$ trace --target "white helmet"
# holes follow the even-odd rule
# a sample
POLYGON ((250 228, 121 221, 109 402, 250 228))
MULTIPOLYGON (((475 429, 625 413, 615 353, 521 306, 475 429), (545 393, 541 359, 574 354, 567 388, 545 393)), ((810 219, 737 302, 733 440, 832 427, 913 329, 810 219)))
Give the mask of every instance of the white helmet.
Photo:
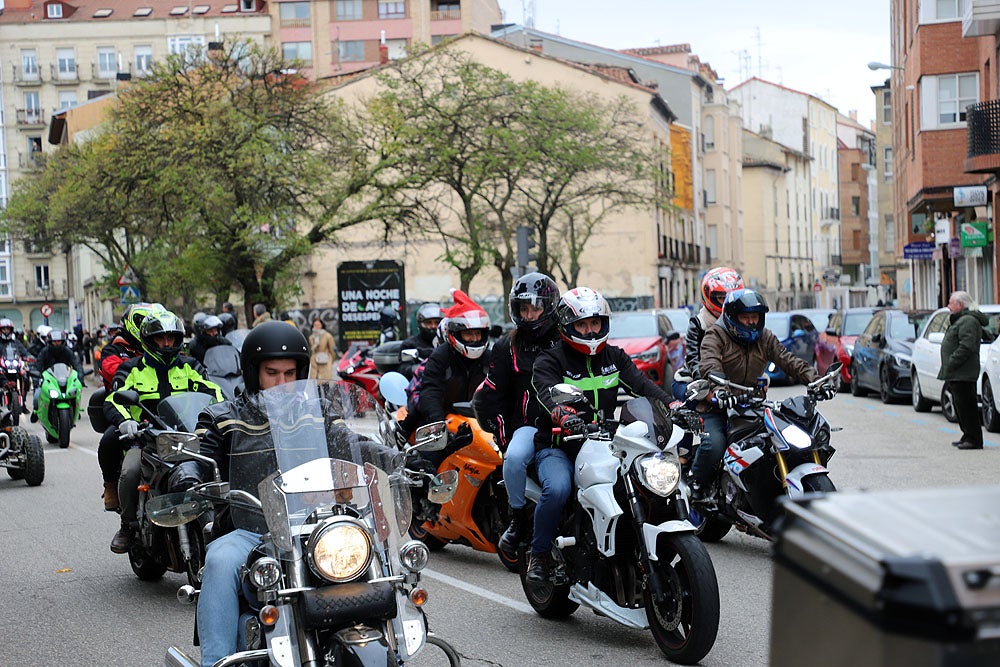
POLYGON ((44 339, 48 337, 53 330, 51 326, 45 325, 41 325, 37 327, 36 332, 38 336, 44 339))
POLYGON ((489 316, 484 309, 477 304, 461 290, 456 290, 452 293, 456 304, 446 311, 446 317, 441 324, 444 328, 446 341, 458 352, 469 359, 476 359, 482 356, 487 348, 491 323, 489 316), (475 333, 475 340, 464 340, 460 334, 464 331, 471 331, 475 333))
POLYGON ((579 287, 568 291, 561 298, 556 310, 561 337, 575 350, 589 356, 595 355, 603 349, 609 336, 611 309, 604 297, 595 290, 585 287, 579 287), (582 336, 575 327, 576 322, 595 317, 600 317, 601 327, 599 331, 582 336))

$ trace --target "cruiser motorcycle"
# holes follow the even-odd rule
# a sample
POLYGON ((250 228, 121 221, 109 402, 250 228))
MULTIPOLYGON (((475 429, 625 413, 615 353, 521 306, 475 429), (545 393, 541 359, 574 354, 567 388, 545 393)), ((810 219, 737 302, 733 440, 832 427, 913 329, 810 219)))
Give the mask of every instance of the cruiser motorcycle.
MULTIPOLYGON (((674 663, 695 664, 708 654, 717 638, 720 610, 719 589, 712 561, 689 519, 689 496, 677 450, 687 431, 699 429, 701 420, 693 411, 669 408, 647 398, 633 398, 623 406, 620 424, 599 417, 586 436, 564 436, 563 440, 584 440, 574 465, 576 495, 567 504, 551 554, 553 566, 549 581, 538 584, 527 579, 527 558, 522 554, 521 580, 526 599, 539 615, 548 618, 568 617, 581 605, 630 628, 649 629, 662 653, 674 663)), ((587 405, 585 394, 573 385, 558 384, 549 391, 558 404, 587 405)), ((529 479, 526 495, 531 503, 537 503, 542 492, 536 481, 529 479)), ((707 393, 707 384, 691 385, 687 391, 707 393)))
POLYGON ((734 527, 742 532, 771 540, 771 527, 780 512, 780 497, 800 498, 804 493, 837 491, 826 466, 835 451, 830 442, 833 429, 817 408, 816 390, 828 384, 835 387, 841 364, 835 361, 824 376, 807 385, 807 393, 780 401, 768 401, 754 389, 734 383, 719 375, 710 374, 708 380, 715 386, 736 396, 737 406, 728 410, 728 447, 723 456, 720 473, 710 487, 707 504, 696 506, 691 520, 698 525, 699 537, 705 542, 718 542, 734 527))
MULTIPOLYGON (((356 433, 371 425, 357 424, 359 391, 346 385, 305 380, 262 391, 257 400, 261 412, 267 418, 278 468, 258 485, 257 495, 231 489, 225 481, 200 484, 187 492, 188 503, 200 498, 263 514, 268 530, 248 558, 242 574, 244 598, 240 635, 246 638, 246 648, 219 661, 216 665, 257 665, 326 667, 403 665, 426 650, 434 653, 434 665, 460 665, 459 656, 449 644, 429 634, 423 607, 429 596, 420 583, 420 571, 426 566, 430 552, 422 542, 406 538, 410 519, 410 479, 400 465, 408 455, 444 446, 443 423, 429 425, 417 431, 416 444, 402 454, 375 441, 350 440, 334 425, 345 421, 356 433)), ((457 474, 432 479, 430 496, 444 502, 454 491, 457 474)), ((199 663, 174 646, 165 655, 166 666, 194 667, 199 663)), ((214 461, 178 445, 161 455, 170 460, 214 461)), ((177 593, 182 602, 193 603, 200 592, 185 585, 177 593)))

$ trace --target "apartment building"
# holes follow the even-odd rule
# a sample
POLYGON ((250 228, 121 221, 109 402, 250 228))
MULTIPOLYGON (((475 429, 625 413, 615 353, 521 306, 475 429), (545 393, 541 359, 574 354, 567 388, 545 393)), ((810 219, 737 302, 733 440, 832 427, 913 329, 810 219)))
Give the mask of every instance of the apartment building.
MULTIPOLYGON (((149 73, 153 61, 217 39, 244 37, 270 42, 271 18, 262 0, 238 0, 152 3, 147 0, 44 0, 6 0, 0 19, 0 203, 6 206, 12 183, 42 166, 38 156, 51 148, 49 141, 53 114, 115 91, 122 81, 149 73)), ((96 283, 93 271, 99 270, 92 258, 50 247, 42 238, 23 243, 2 239, 0 243, 0 317, 10 317, 18 327, 36 327, 44 322, 40 309, 46 303, 52 307, 49 325, 69 328, 79 319, 88 328, 101 323, 90 318, 104 319, 107 308, 83 309, 80 304, 87 282, 96 283)), ((119 303, 121 295, 102 293, 105 304, 119 303)), ((54 136, 51 143, 59 143, 62 136, 54 136)))
MULTIPOLYGON (((996 300, 994 248, 962 244, 962 226, 991 218, 986 188, 989 158, 969 160, 969 112, 996 93, 995 37, 976 37, 970 25, 969 37, 963 37, 963 19, 973 8, 996 3, 979 3, 966 0, 942 0, 922 3, 917 0, 891 0, 892 73, 890 82, 893 119, 893 183, 898 248, 910 266, 913 308, 933 308, 944 305, 954 289, 966 289, 984 304, 996 300)), ((979 21, 978 30, 990 23, 979 21)))
POLYGON ((853 289, 857 297, 851 300, 850 305, 874 305, 879 301, 885 302, 886 293, 882 286, 881 265, 878 250, 880 231, 878 224, 878 180, 876 166, 876 134, 858 122, 856 112, 851 112, 849 116, 838 114, 839 199, 842 260, 842 285, 853 289))
POLYGON ((472 31, 486 34, 503 18, 496 0, 334 0, 330 2, 314 2, 310 0, 279 0, 268 4, 274 23, 276 41, 286 59, 302 61, 307 75, 317 79, 340 76, 365 70, 382 62, 403 57, 414 43, 431 44, 472 31))
POLYGON ((837 109, 818 97, 755 77, 736 85, 729 93, 740 103, 745 128, 785 146, 793 148, 812 158, 808 163, 810 188, 801 204, 809 213, 811 234, 809 243, 814 261, 813 268, 796 287, 800 292, 819 281, 822 288, 821 307, 831 307, 833 298, 825 288, 840 285, 841 268, 839 186, 839 170, 837 148, 837 109))
POLYGON ((910 283, 907 263, 902 260, 902 251, 897 252, 896 243, 897 235, 893 193, 894 170, 893 147, 892 90, 888 78, 883 84, 871 87, 874 95, 875 108, 873 128, 875 139, 875 160, 877 191, 876 209, 878 230, 877 247, 880 271, 880 287, 885 295, 884 301, 889 303, 910 304, 910 283))

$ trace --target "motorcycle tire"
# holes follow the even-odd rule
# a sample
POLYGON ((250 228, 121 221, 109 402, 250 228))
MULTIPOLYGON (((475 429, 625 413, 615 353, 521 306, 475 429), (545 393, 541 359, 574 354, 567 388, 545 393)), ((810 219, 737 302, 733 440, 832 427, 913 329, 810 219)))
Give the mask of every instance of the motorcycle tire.
POLYGON ((24 453, 25 467, 23 473, 24 480, 30 486, 37 486, 41 484, 44 478, 45 472, 45 468, 43 448, 41 441, 35 434, 27 437, 24 447, 24 453))
POLYGON ((429 534, 422 526, 414 522, 410 526, 409 532, 410 536, 424 543, 430 551, 434 552, 443 550, 448 543, 429 534))
POLYGON ((72 417, 69 408, 63 408, 58 411, 57 421, 59 447, 63 449, 68 447, 70 440, 70 433, 72 426, 72 417))
POLYGON ((58 437, 51 434, 47 431, 45 431, 45 435, 47 443, 53 444, 58 442, 58 437))
POLYGON ((715 543, 720 541, 729 533, 732 528, 732 524, 727 521, 713 517, 706 517, 698 529, 696 533, 699 539, 704 543, 715 543))
POLYGON ((526 550, 519 554, 521 562, 519 572, 522 588, 530 605, 542 618, 551 619, 562 619, 567 618, 573 614, 580 605, 569 599, 570 585, 566 584, 557 585, 550 582, 540 584, 528 581, 526 577, 529 559, 526 550))
POLYGON ((137 578, 143 581, 158 581, 167 570, 167 566, 162 564, 155 559, 141 546, 137 547, 133 546, 128 553, 130 565, 137 578))
POLYGON ((500 561, 503 566, 508 572, 515 573, 519 572, 520 568, 520 559, 515 556, 512 558, 507 554, 497 545, 497 554, 500 561))
POLYGON ((420 655, 414 661, 419 664, 424 663, 437 666, 446 664, 450 667, 460 667, 461 663, 461 659, 460 655, 448 642, 434 635, 428 635, 426 642, 427 646, 422 650, 420 655))
POLYGON ((671 661, 680 664, 695 664, 707 655, 715 643, 719 627, 720 605, 718 583, 711 559, 703 543, 692 534, 677 534, 660 540, 657 550, 657 561, 651 561, 650 566, 656 569, 662 585, 666 587, 669 599, 659 603, 655 601, 650 587, 645 587, 644 602, 652 635, 661 652, 671 661))
MULTIPOLYGON (((21 455, 26 449, 28 438, 27 434, 21 429, 13 429, 10 434, 11 440, 11 449, 13 455, 21 455)), ((7 468, 7 472, 10 478, 16 480, 22 480, 25 476, 25 470, 22 468, 7 468)))

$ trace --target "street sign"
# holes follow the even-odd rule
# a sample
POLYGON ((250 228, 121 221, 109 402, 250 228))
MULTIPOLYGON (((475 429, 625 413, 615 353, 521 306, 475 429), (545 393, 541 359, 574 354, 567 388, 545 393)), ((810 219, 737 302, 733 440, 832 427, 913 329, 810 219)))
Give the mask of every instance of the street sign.
POLYGON ((817 281, 817 282, 814 283, 813 287, 813 291, 818 293, 822 291, 822 287, 821 283, 817 281))
POLYGON ((134 285, 137 281, 137 277, 131 267, 126 264, 123 273, 117 281, 117 286, 122 287, 128 285, 134 285))
POLYGON ((137 303, 141 300, 141 296, 138 287, 130 285, 120 286, 121 294, 121 304, 125 305, 137 303))
POLYGON ((43 317, 46 318, 50 317, 53 313, 53 309, 51 305, 45 302, 39 309, 43 317))
POLYGON ((903 253, 904 259, 920 259, 922 260, 933 259, 935 244, 930 242, 913 242, 904 246, 903 253))

